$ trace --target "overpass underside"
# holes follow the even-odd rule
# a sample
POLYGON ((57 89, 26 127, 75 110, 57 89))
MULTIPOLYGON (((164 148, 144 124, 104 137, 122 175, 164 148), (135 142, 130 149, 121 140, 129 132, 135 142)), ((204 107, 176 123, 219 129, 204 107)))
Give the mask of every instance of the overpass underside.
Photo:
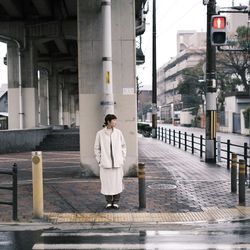
MULTIPOLYGON (((102 92, 102 25, 101 0, 55 0, 51 1, 45 0, 0 0, 0 40, 7 43, 8 95, 9 129, 23 129, 49 125, 67 125, 71 127, 80 127, 80 139, 81 165, 85 174, 99 174, 98 167, 93 156, 93 146, 96 132, 101 128, 103 123, 102 92)), ((142 23, 142 8, 147 0, 113 0, 111 5, 112 39, 113 90, 115 104, 114 109, 119 119, 118 127, 123 131, 128 147, 128 155, 125 170, 126 174, 133 172, 137 163, 138 154, 136 116, 136 96, 135 47, 136 27, 142 23)))

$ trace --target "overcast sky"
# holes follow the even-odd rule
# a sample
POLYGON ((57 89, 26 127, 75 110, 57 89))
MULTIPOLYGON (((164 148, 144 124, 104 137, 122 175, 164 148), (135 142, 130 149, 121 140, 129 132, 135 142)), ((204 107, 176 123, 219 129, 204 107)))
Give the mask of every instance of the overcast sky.
MULTIPOLYGON (((178 30, 187 30, 206 31, 206 6, 203 5, 203 0, 156 0, 157 22, 157 68, 158 68, 168 61, 172 57, 176 57, 176 36, 178 30)), ((142 36, 143 42, 143 51, 146 57, 146 62, 141 66, 137 67, 137 74, 145 89, 146 88, 151 88, 152 82, 151 78, 152 72, 152 62, 151 64, 152 53, 152 0, 148 0, 149 4, 149 11, 146 16, 147 20, 146 33, 142 36)), ((6 54, 6 44, 0 42, 0 84, 7 83, 7 67, 3 63, 3 58, 6 54)), ((225 7, 232 6, 233 1, 235 6, 240 4, 244 5, 248 5, 249 0, 217 0, 217 6, 225 7)))

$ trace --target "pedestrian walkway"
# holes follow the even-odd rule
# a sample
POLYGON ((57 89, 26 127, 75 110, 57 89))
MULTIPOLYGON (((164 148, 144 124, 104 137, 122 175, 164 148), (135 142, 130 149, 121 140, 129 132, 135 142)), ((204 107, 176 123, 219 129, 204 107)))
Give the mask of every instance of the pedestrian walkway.
MULTIPOLYGON (((99 178, 90 178, 82 177, 79 165, 79 152, 43 152, 44 172, 44 195, 45 219, 52 222, 157 222, 186 222, 221 221, 246 218, 250 218, 250 190, 246 188, 246 206, 238 206, 238 195, 230 193, 230 172, 224 167, 204 163, 197 157, 157 140, 140 137, 139 142, 139 161, 146 163, 146 184, 147 208, 143 210, 138 210, 138 182, 137 178, 128 177, 124 179, 125 189, 121 195, 120 210, 105 210, 105 198, 100 194, 100 183, 99 178)), ((19 188, 18 197, 19 207, 18 212, 20 221, 32 221, 32 192, 31 169, 31 153, 0 155, 0 169, 16 161, 19 167, 19 188)), ((11 220, 11 212, 4 206, 0 206, 0 220, 5 221, 11 220)), ((5 181, 1 177, 0 182, 5 181)))

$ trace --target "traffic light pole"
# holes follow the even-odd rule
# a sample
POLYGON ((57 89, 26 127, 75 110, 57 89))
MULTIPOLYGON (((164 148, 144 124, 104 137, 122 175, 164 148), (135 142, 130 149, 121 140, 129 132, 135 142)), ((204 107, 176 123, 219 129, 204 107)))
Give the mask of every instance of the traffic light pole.
POLYGON ((156 0, 153 0, 153 18, 152 37, 152 138, 157 138, 157 89, 156 80, 157 82, 156 76, 157 78, 156 69, 156 0))
POLYGON ((212 46, 211 39, 211 24, 212 16, 216 14, 216 0, 210 0, 207 6, 207 39, 206 62, 206 141, 205 158, 205 162, 212 163, 216 163, 216 152, 214 140, 216 137, 216 120, 217 116, 216 95, 216 47, 212 46))

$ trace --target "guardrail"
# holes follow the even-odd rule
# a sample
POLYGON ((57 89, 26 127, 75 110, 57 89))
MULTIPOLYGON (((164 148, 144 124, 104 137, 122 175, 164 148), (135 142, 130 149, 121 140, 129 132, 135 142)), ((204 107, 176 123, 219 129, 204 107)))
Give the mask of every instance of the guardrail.
POLYGON ((3 175, 8 175, 12 176, 12 187, 4 186, 0 186, 0 189, 5 190, 11 190, 12 192, 12 202, 8 201, 0 201, 0 204, 9 205, 13 206, 12 217, 15 222, 18 218, 17 207, 17 166, 16 162, 13 166, 12 171, 0 171, 0 174, 3 175))
MULTIPOLYGON (((196 137, 193 133, 188 135, 187 132, 182 133, 184 132, 169 129, 161 127, 157 127, 157 139, 161 140, 174 146, 178 146, 181 150, 182 147, 185 151, 189 151, 193 154, 199 154, 200 158, 203 158, 203 153, 205 153, 205 138, 201 135, 196 137)), ((238 157, 238 162, 243 159, 245 163, 246 171, 245 170, 246 179, 249 175, 248 185, 250 189, 250 174, 248 175, 247 168, 250 168, 250 164, 248 164, 248 159, 250 159, 250 153, 248 153, 250 148, 246 142, 243 146, 232 144, 230 140, 227 140, 227 142, 222 142, 219 140, 214 139, 215 148, 215 155, 220 159, 226 159, 227 169, 231 168, 230 167, 231 161, 231 154, 235 152, 231 148, 238 149, 242 149, 242 153, 235 153, 238 157), (226 149, 221 148, 221 145, 226 145, 226 149), (221 154, 221 152, 224 153, 226 154, 221 154)))

